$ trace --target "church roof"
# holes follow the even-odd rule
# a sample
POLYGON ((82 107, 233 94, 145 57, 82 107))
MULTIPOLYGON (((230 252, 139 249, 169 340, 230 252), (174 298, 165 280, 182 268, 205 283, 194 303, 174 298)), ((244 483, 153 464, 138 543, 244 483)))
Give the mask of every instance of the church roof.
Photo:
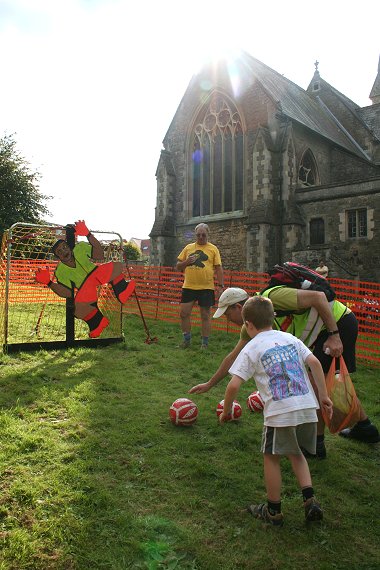
POLYGON ((371 91, 370 96, 369 96, 373 103, 379 103, 380 101, 380 58, 379 56, 378 71, 377 76, 371 91))
MULTIPOLYGON (((296 121, 322 136, 362 158, 369 159, 366 153, 350 135, 324 103, 318 97, 312 96, 306 91, 285 77, 250 55, 245 53, 242 58, 243 70, 248 68, 252 77, 258 81, 273 101, 278 104, 283 114, 296 121)), ((356 105, 346 97, 342 95, 352 112, 356 112, 356 105)))
MULTIPOLYGON (((236 93, 235 84, 239 84, 239 93, 246 92, 254 87, 255 82, 259 83, 278 108, 278 112, 292 120, 301 124, 340 147, 366 160, 372 160, 366 152, 341 123, 338 118, 321 99, 316 92, 307 91, 249 54, 243 51, 231 61, 227 60, 219 61, 217 65, 211 63, 204 66, 200 72, 193 76, 172 120, 167 133, 168 134, 177 114, 183 107, 188 95, 197 90, 205 95, 201 86, 206 84, 210 89, 225 86, 225 81, 229 81, 231 92, 236 93)), ((359 106, 319 77, 319 73, 317 70, 315 75, 323 86, 328 88, 339 99, 361 124, 376 136, 376 132, 371 126, 373 122, 369 122, 359 106)), ((235 95, 235 99, 239 100, 239 95, 235 95)), ((190 114, 187 120, 191 120, 190 114)), ((167 134, 164 139, 164 145, 167 134)))
POLYGON ((371 131, 376 138, 380 141, 380 104, 374 104, 360 109, 359 113, 365 123, 371 131))

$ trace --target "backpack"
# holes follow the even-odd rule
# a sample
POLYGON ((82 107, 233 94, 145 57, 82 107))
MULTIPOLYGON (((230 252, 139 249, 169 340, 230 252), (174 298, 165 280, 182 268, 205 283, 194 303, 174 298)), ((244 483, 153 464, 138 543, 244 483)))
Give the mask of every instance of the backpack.
POLYGON ((317 291, 321 291, 325 293, 326 297, 329 302, 335 299, 336 295, 334 290, 326 279, 313 270, 297 263, 291 262, 285 262, 282 264, 275 265, 273 269, 269 271, 270 279, 269 284, 259 293, 261 294, 270 288, 281 285, 298 289, 317 291))

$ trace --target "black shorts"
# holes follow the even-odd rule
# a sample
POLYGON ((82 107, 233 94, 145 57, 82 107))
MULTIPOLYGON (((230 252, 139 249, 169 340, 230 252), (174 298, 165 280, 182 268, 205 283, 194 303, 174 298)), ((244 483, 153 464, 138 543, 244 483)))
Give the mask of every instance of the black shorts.
MULTIPOLYGON (((356 359, 355 350, 358 333, 358 322, 353 312, 344 315, 337 324, 343 346, 343 357, 349 372, 356 372, 356 359)), ((319 360, 325 373, 328 372, 333 358, 323 352, 323 345, 328 337, 327 331, 325 330, 319 334, 313 347, 311 347, 313 353, 319 360)))
POLYGON ((197 301, 199 306, 208 308, 212 307, 215 303, 215 295, 214 290, 204 289, 206 290, 195 290, 184 288, 182 289, 181 303, 187 303, 197 301))

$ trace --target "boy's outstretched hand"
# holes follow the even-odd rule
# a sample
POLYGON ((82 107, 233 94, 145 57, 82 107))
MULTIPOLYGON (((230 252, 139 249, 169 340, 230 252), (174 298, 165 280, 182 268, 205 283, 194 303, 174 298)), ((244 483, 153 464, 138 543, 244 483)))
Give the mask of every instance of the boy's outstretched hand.
POLYGON ((210 388, 210 387, 207 381, 206 383, 204 383, 196 385, 189 389, 188 393, 191 394, 198 394, 207 392, 210 388))

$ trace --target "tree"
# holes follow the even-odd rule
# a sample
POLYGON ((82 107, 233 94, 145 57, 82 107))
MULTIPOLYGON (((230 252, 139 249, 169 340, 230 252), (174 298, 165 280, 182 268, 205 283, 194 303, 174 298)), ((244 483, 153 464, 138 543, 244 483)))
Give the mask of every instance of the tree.
POLYGON ((3 232, 16 222, 25 222, 38 223, 42 221, 42 217, 50 212, 43 202, 51 198, 41 194, 39 189, 38 182, 40 178, 40 174, 36 171, 32 171, 28 162, 16 149, 16 142, 13 135, 5 135, 0 141, 0 238, 3 232))
POLYGON ((139 249, 136 245, 131 242, 128 242, 124 241, 123 246, 123 248, 125 259, 131 261, 140 259, 140 253, 141 253, 139 249))

